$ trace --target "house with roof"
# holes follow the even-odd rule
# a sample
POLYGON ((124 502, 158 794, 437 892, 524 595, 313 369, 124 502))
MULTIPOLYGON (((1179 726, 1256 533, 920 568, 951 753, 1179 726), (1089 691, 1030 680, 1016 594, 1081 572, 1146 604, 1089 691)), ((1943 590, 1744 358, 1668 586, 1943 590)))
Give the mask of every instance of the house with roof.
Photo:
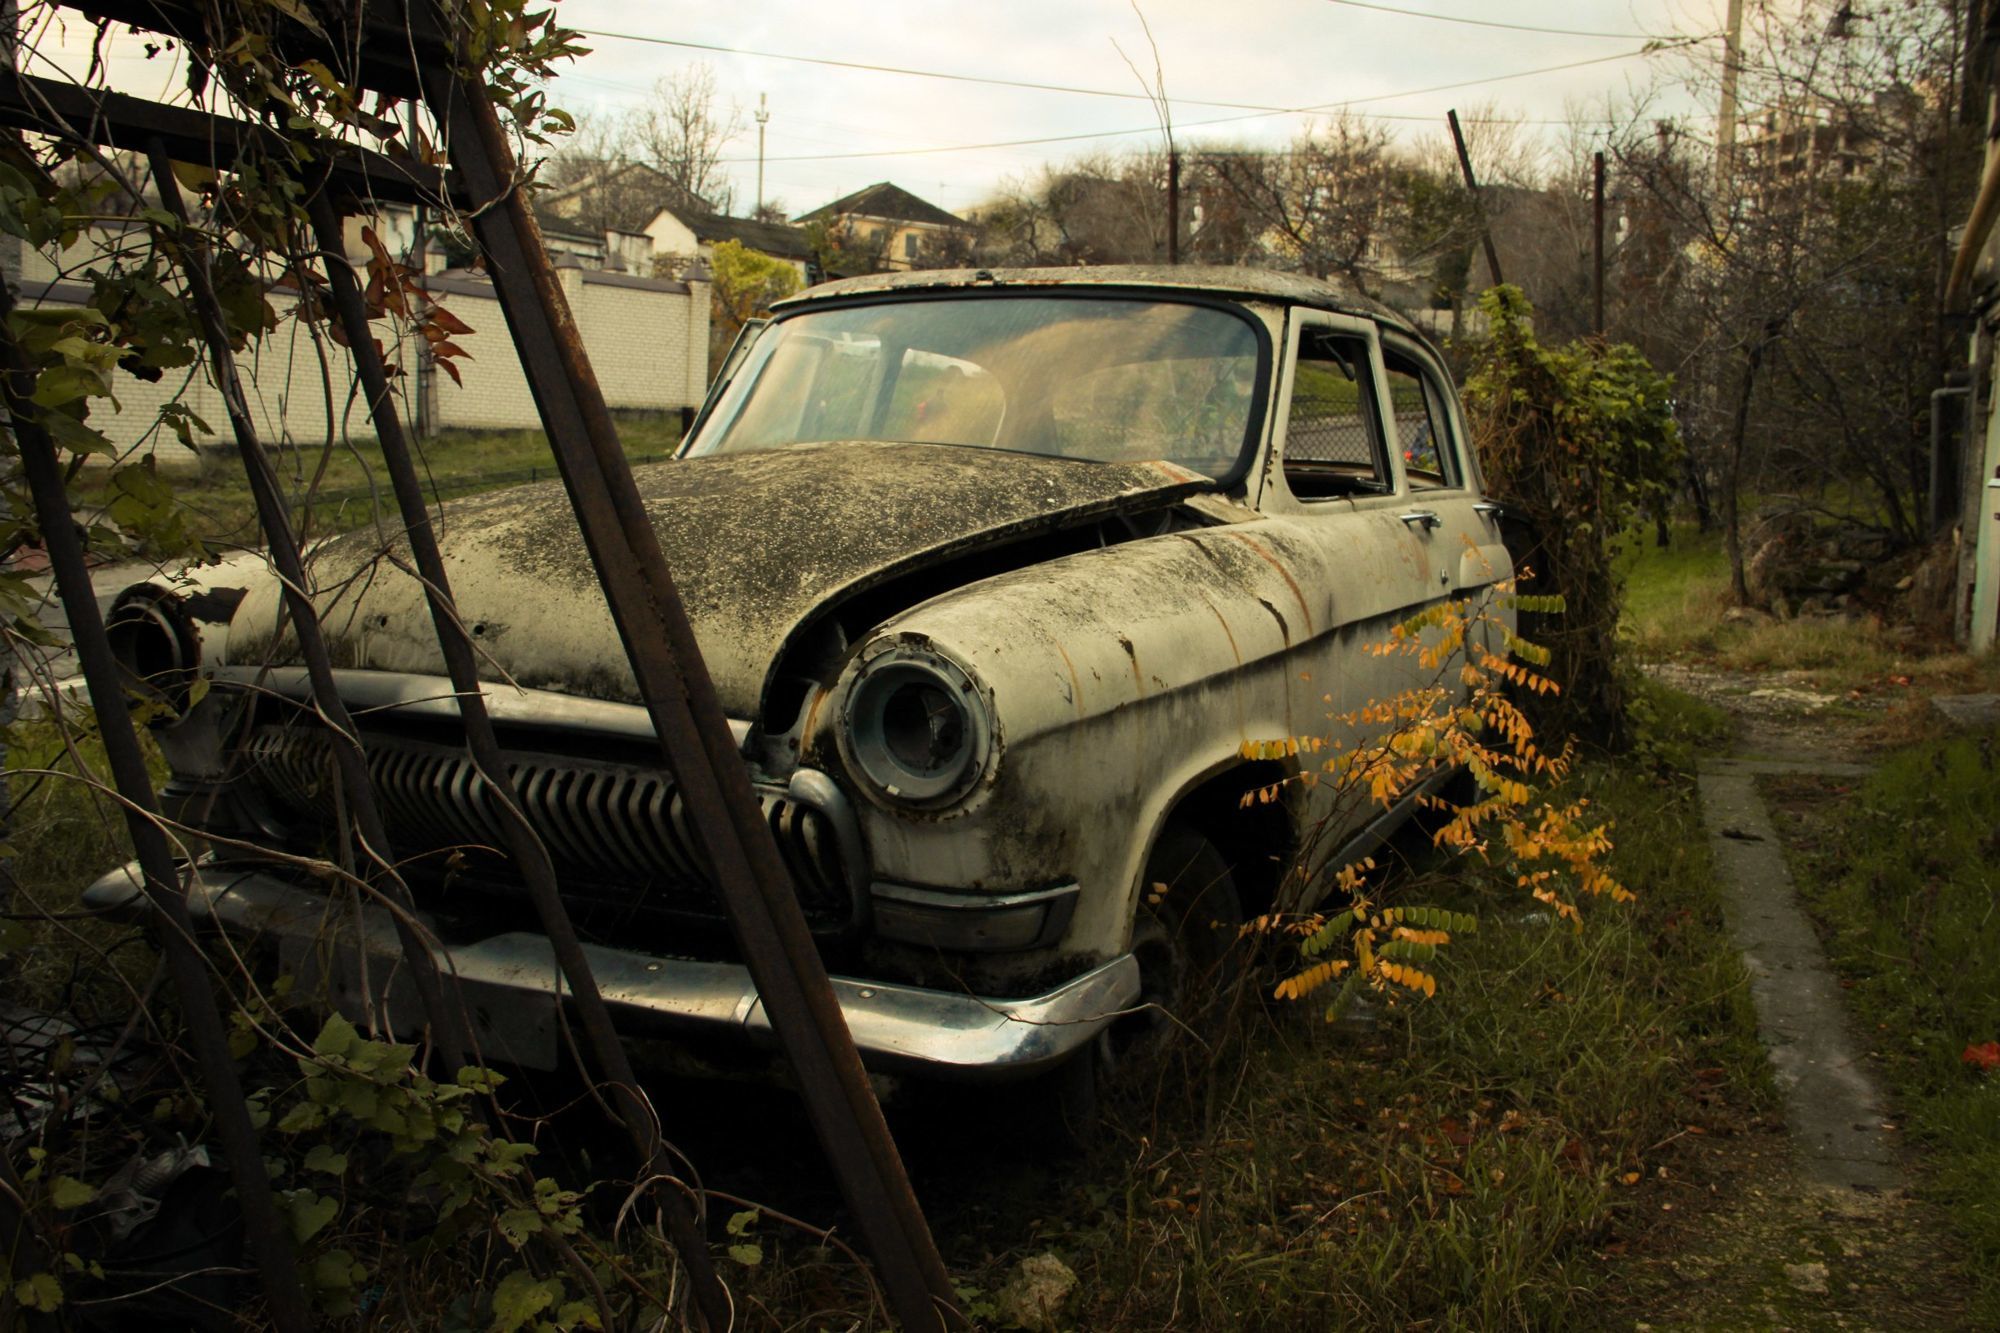
POLYGON ((669 175, 647 164, 628 160, 606 160, 580 172, 565 185, 540 191, 534 197, 534 208, 547 231, 552 222, 590 235, 609 229, 630 231, 642 229, 661 208, 672 205, 706 209, 708 204, 691 198, 669 175))
POLYGON ((656 271, 667 275, 685 272, 697 259, 712 267, 714 245, 730 240, 793 266, 804 284, 816 280, 814 255, 805 229, 789 224, 728 216, 689 206, 669 207, 659 209, 643 229, 650 242, 656 271))
POLYGON ((801 226, 822 225, 840 249, 869 256, 877 269, 901 270, 924 266, 928 259, 968 250, 977 230, 973 224, 922 199, 886 180, 866 187, 795 219, 801 226))

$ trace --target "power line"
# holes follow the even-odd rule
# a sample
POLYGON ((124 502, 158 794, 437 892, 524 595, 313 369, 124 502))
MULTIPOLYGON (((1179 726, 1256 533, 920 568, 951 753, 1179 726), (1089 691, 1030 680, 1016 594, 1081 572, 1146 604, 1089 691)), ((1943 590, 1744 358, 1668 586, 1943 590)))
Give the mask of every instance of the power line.
POLYGON ((1656 40, 1655 35, 1635 32, 1612 32, 1539 26, 1408 9, 1364 0, 1327 0, 1327 3, 1399 16, 1470 26, 1538 34, 1625 40, 1656 40))
MULTIPOLYGON (((1046 83, 895 66, 757 50, 648 35, 582 28, 574 30, 591 37, 859 71, 1036 91, 1127 100, 1151 100, 1146 93, 1046 83)), ((1285 108, 1264 105, 1176 97, 1169 100, 1180 105, 1272 113, 1283 112, 1285 108)))
MULTIPOLYGON (((1402 91, 1300 107, 1274 108, 1249 114, 1189 122, 1176 127, 1181 130, 1244 122, 1276 115, 1308 115, 1348 108, 1365 103, 1396 99, 1530 77, 1577 68, 1647 56, 1669 47, 1651 45, 1642 49, 1515 72, 1402 91)), ((767 158, 766 162, 810 162, 926 155, 1045 145, 1158 133, 1158 124, 1127 129, 1040 137, 975 144, 767 158)), ((1376 118, 1421 121, 1435 120, 1435 116, 1373 112, 1360 114, 1376 118)), ((738 164, 755 159, 724 158, 719 163, 738 164)), ((1693 39, 1685 39, 1672 45, 1685 45, 1693 39)))

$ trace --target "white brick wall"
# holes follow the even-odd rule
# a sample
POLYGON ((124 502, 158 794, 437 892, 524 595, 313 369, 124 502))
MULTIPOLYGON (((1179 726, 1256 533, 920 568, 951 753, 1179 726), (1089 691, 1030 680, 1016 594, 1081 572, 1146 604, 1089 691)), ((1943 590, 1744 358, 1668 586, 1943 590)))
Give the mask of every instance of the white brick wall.
MULTIPOLYGON (((706 389, 709 287, 616 274, 562 269, 563 284, 607 403, 613 409, 667 411, 698 405, 706 389)), ((358 394, 347 351, 290 316, 292 301, 274 293, 280 325, 238 360, 259 435, 272 444, 318 445, 328 438, 372 439, 375 431, 358 394)), ((453 338, 469 355, 457 361, 462 387, 441 371, 434 374, 432 425, 437 428, 539 428, 540 422, 497 301, 483 278, 446 273, 430 280, 446 307, 474 331, 453 338)), ((120 409, 96 408, 90 422, 122 450, 179 444, 157 426, 160 405, 178 399, 211 427, 210 444, 229 444, 227 417, 204 364, 169 372, 157 385, 120 373, 112 386, 120 409)), ((89 295, 86 284, 53 281, 57 268, 44 256, 30 251, 16 269, 13 252, 0 257, 0 265, 20 274, 20 299, 29 307, 79 304, 89 295)), ((416 338, 388 347, 391 361, 406 371, 394 381, 406 424, 413 421, 416 338)), ((93 257, 82 247, 63 256, 72 273, 93 257)), ((375 325, 386 342, 395 336, 395 325, 385 320, 375 325)))

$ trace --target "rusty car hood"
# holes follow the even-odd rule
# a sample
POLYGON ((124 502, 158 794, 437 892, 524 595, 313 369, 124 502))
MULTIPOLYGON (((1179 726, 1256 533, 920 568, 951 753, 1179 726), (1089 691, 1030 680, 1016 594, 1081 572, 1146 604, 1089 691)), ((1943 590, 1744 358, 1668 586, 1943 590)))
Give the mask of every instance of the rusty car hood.
MULTIPOLYGON (((1160 507, 1215 485, 1209 478, 1167 462, 1096 463, 977 448, 909 443, 850 442, 714 455, 642 466, 633 473, 726 711, 739 718, 756 718, 770 668, 791 636, 814 612, 903 572, 963 551, 1109 514, 1160 507)), ((487 677, 592 697, 636 701, 638 693, 561 485, 540 483, 448 506, 438 524, 449 576, 487 677)), ((385 542, 369 530, 329 542, 315 556, 324 620, 336 666, 441 674, 445 671, 419 584, 396 567, 409 559, 379 560, 385 542)), ((273 649, 278 603, 274 585, 252 591, 230 627, 226 657, 238 665, 287 660, 296 653, 289 636, 273 649)))

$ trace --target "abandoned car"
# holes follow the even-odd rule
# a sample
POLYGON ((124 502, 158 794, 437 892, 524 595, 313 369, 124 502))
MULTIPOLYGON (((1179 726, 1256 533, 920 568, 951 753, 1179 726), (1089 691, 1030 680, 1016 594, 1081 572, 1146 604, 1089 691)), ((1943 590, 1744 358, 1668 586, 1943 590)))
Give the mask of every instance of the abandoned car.
MULTIPOLYGON (((1314 790, 1244 806, 1244 793, 1288 771, 1244 743, 1327 733, 1334 715, 1410 685, 1411 659, 1363 651, 1425 605, 1487 586, 1512 571, 1445 366, 1408 322, 1317 280, 1238 270, 1181 267, 906 273, 831 283, 786 302, 737 344, 677 459, 637 469, 638 483, 863 1059, 875 1070, 961 1077, 1022 1076, 1114 1048, 1154 1000, 1169 1007, 1230 923, 1270 905, 1301 827, 1322 814, 1314 790)), ((770 1060, 774 1042, 652 733, 563 492, 547 482, 448 506, 440 530, 459 609, 482 653, 489 700, 524 806, 549 846, 605 996, 623 1031, 717 1063, 770 1060)), ((129 658, 210 682, 162 731, 170 808, 214 837, 191 871, 196 915, 265 945, 359 1016, 368 959, 390 1023, 406 1027, 417 1012, 383 911, 332 901, 310 858, 334 855, 337 808, 326 731, 316 719, 272 580, 240 590, 131 589, 115 617, 129 658)), ((560 1060, 560 981, 467 756, 421 589, 372 529, 322 545, 315 557, 322 613, 398 858, 467 995, 486 1058, 548 1068, 560 1060)), ((131 898, 131 875, 119 872, 91 889, 100 906, 131 898)), ((1364 837, 1408 813, 1409 801, 1344 831, 1364 837)))

